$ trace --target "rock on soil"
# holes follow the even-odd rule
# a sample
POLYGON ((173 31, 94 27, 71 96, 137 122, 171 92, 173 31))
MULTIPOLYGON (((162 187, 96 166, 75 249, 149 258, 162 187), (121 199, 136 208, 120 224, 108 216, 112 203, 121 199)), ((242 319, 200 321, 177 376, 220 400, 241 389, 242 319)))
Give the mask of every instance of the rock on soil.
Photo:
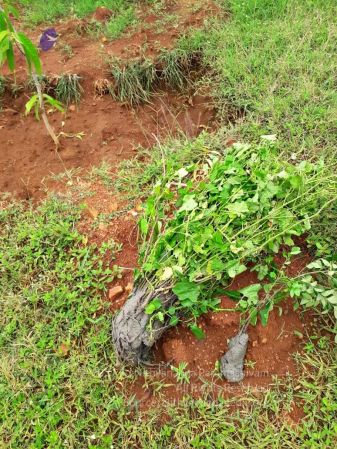
POLYGON ((111 10, 105 7, 97 7, 93 15, 93 19, 97 21, 98 22, 105 22, 109 20, 112 17, 113 13, 111 10))

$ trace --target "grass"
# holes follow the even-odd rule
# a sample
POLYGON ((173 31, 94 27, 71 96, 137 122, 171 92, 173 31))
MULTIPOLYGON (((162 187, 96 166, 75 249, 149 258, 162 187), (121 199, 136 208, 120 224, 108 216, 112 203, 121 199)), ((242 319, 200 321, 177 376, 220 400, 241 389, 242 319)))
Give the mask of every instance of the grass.
MULTIPOLYGON (((112 17, 105 23, 92 21, 83 25, 78 28, 81 34, 84 32, 96 38, 104 34, 108 40, 112 40, 118 38, 128 26, 132 25, 135 21, 135 10, 133 2, 126 0, 75 0, 71 1, 61 0, 47 0, 43 2, 40 0, 20 0, 19 2, 23 8, 23 19, 27 26, 35 26, 42 23, 53 22, 59 19, 72 17, 85 18, 94 12, 97 7, 108 7, 113 13, 112 17)), ((72 55, 71 49, 63 49, 67 58, 72 55)))
POLYGON ((199 52, 193 52, 188 49, 179 48, 171 50, 162 50, 160 55, 154 60, 145 57, 139 58, 125 62, 117 58, 113 58, 108 61, 110 72, 114 81, 114 89, 113 96, 120 101, 129 103, 132 107, 149 101, 157 88, 167 88, 181 91, 192 84, 192 73, 199 65, 199 52))
POLYGON ((83 90, 80 83, 82 78, 75 74, 65 74, 58 77, 56 81, 55 96, 57 100, 67 105, 67 106, 72 103, 79 104, 83 90))
POLYGON ((127 63, 126 65, 122 64, 119 60, 114 59, 109 62, 111 74, 114 80, 114 87, 113 96, 120 101, 130 103, 130 105, 135 106, 149 100, 152 94, 153 86, 157 79, 156 69, 152 61, 148 59, 135 60, 127 63))
POLYGON ((291 0, 278 0, 271 2, 264 0, 228 0, 224 5, 232 12, 226 23, 210 23, 206 30, 197 31, 183 44, 191 47, 202 46, 206 61, 213 70, 213 76, 208 82, 218 108, 220 120, 224 120, 235 109, 244 113, 246 117, 236 125, 236 132, 250 141, 258 139, 261 134, 277 134, 287 150, 298 152, 302 150, 314 152, 324 150, 334 151, 336 144, 336 130, 337 102, 335 73, 337 68, 337 30, 334 0, 317 0, 313 1, 291 0))
MULTIPOLYGON (((121 386, 133 381, 135 373, 117 365, 110 340, 110 317, 100 295, 110 279, 118 275, 119 269, 110 269, 101 261, 104 253, 110 263, 119 247, 112 241, 99 248, 92 245, 75 228, 82 211, 61 199, 51 198, 36 209, 16 203, 2 203, 0 242, 1 301, 0 326, 0 446, 13 449, 26 448, 75 449, 102 449, 134 447, 182 449, 186 447, 199 448, 229 447, 284 448, 333 448, 336 440, 337 405, 336 400, 336 373, 337 367, 336 348, 331 347, 329 341, 313 338, 306 352, 298 358, 300 377, 296 380, 286 379, 269 390, 256 395, 248 393, 239 400, 210 400, 213 383, 205 384, 205 396, 198 400, 187 397, 178 404, 165 403, 158 409, 143 413, 138 411, 137 404, 121 386), (294 404, 302 404, 307 418, 299 424, 294 424, 288 416, 294 404), (233 411, 234 402, 240 408, 233 411), (164 425, 162 421, 163 412, 166 417, 164 425)), ((189 380, 181 365, 175 371, 182 383, 189 380)), ((144 374, 149 382, 149 377, 145 369, 144 374)))
POLYGON ((41 0, 19 0, 18 4, 21 4, 24 10, 24 17, 26 22, 31 25, 36 25, 43 22, 48 22, 73 15, 80 18, 83 18, 94 12, 97 7, 103 6, 108 8, 117 13, 124 9, 126 5, 131 3, 126 0, 74 0, 70 1, 66 0, 47 0, 42 2, 41 0))
MULTIPOLYGON (((120 269, 113 264, 119 245, 110 241, 98 248, 76 229, 82 210, 61 199, 51 198, 37 208, 13 202, 1 203, 0 218, 0 447, 12 449, 101 449, 138 447, 147 449, 220 448, 322 448, 331 449, 337 446, 337 354, 329 339, 313 338, 304 344, 305 352, 297 358, 300 377, 276 382, 269 391, 247 393, 232 400, 212 399, 212 383, 205 385, 205 395, 197 400, 187 396, 179 404, 166 402, 145 414, 139 411, 137 401, 127 395, 127 387, 139 373, 117 364, 110 339, 111 316, 102 298, 111 280, 120 275, 120 269), (293 421, 289 413, 294 405, 304 408, 305 417, 299 424, 293 421)), ((234 111, 242 111, 241 119, 221 132, 251 142, 258 142, 262 134, 277 134, 279 150, 298 160, 325 153, 333 160, 335 153, 337 104, 335 72, 337 67, 336 54, 337 31, 334 0, 228 0, 221 3, 232 13, 225 22, 210 20, 205 29, 193 32, 180 40, 176 51, 202 52, 203 63, 211 68, 202 81, 209 87, 218 108, 220 123, 226 123, 234 111)), ((117 188, 132 201, 148 195, 157 179, 166 171, 174 170, 224 149, 223 139, 216 136, 210 141, 201 134, 196 143, 184 138, 140 152, 135 160, 124 162, 120 167, 117 188)), ((28 23, 35 24, 75 15, 83 18, 100 4, 121 11, 127 3, 123 1, 62 1, 20 0, 28 23)), ((319 252, 336 256, 336 208, 334 204, 313 226, 313 239, 319 252)), ((148 98, 153 71, 147 68, 144 80, 141 69, 133 68, 137 75, 117 73, 126 83, 125 98, 148 98)), ((171 54, 167 63, 167 84, 180 86, 182 72, 171 54)), ((118 19, 118 14, 109 24, 111 37, 117 36, 129 19, 118 19)), ((103 164, 91 175, 110 185, 109 167, 103 164)), ((175 368, 185 382, 187 374, 181 366, 175 368)), ((151 376, 145 368, 141 372, 151 385, 151 376)), ((318 321, 321 330, 331 326, 318 321)))
POLYGON ((6 77, 0 76, 0 109, 1 107, 1 102, 2 98, 5 93, 7 84, 7 82, 5 78, 6 77))

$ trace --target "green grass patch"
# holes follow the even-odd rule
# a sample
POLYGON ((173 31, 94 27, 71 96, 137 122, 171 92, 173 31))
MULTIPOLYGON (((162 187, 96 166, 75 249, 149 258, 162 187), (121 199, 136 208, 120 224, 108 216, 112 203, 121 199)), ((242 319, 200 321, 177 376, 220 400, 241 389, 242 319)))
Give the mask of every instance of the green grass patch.
POLYGON ((319 1, 277 0, 270 2, 266 0, 229 0, 223 3, 230 12, 228 19, 220 22, 212 22, 203 30, 194 32, 183 44, 192 47, 196 45, 202 46, 206 61, 213 70, 209 85, 217 104, 220 119, 226 119, 234 109, 244 112, 245 116, 237 125, 236 130, 248 141, 259 139, 260 134, 277 134, 287 151, 320 151, 324 149, 334 150, 337 142, 336 135, 337 100, 335 75, 337 68, 337 30, 334 0, 319 1))
POLYGON ((116 15, 123 11, 121 16, 125 15, 125 9, 130 10, 130 3, 126 0, 74 0, 70 1, 66 0, 48 0, 44 1, 38 0, 19 0, 19 4, 23 7, 25 21, 29 24, 34 25, 44 22, 50 22, 62 18, 73 16, 83 18, 94 12, 97 7, 103 6, 112 10, 116 15))

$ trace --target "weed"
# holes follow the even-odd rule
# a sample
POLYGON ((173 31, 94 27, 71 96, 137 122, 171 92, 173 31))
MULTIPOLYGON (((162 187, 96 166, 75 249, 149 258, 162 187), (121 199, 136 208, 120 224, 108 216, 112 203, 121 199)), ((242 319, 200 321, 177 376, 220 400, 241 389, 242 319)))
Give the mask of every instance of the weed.
POLYGON ((55 95, 56 99, 67 105, 72 103, 79 104, 83 90, 81 86, 81 78, 76 74, 65 74, 57 77, 57 82, 55 90, 55 95))
POLYGON ((141 148, 134 159, 123 161, 119 166, 117 179, 115 181, 115 188, 120 192, 126 194, 130 202, 140 198, 146 198, 150 193, 155 183, 160 176, 168 171, 176 171, 183 166, 187 164, 192 163, 204 158, 212 152, 212 146, 205 134, 201 134, 197 139, 191 141, 185 138, 177 139, 171 139, 164 144, 159 144, 149 150, 141 148))
POLYGON ((110 70, 114 80, 114 89, 113 96, 123 102, 127 102, 134 106, 149 101, 153 89, 153 85, 157 80, 156 70, 153 62, 147 59, 134 60, 123 66, 117 59, 112 59, 109 64, 110 66, 110 70))
POLYGON ((0 76, 0 108, 1 106, 1 99, 3 96, 6 90, 7 82, 6 78, 2 76, 0 76))
MULTIPOLYGON (((103 435, 114 408, 114 402, 120 396, 111 382, 111 371, 105 369, 111 364, 113 371, 114 356, 111 350, 109 334, 110 318, 102 313, 106 308, 100 297, 106 286, 120 271, 116 268, 110 268, 119 246, 112 242, 99 247, 88 243, 86 238, 75 229, 81 210, 57 199, 51 198, 35 210, 16 203, 9 204, 0 211, 1 230, 0 235, 1 315, 0 352, 2 361, 0 369, 0 445, 15 447, 32 446, 62 447, 66 439, 70 448, 79 447, 88 436, 97 433, 103 435)), ((124 414, 122 405, 118 413, 124 414)), ((122 371, 117 376, 124 376, 122 371)))
POLYGON ((106 37, 111 40, 119 37, 124 31, 127 27, 135 23, 135 15, 133 6, 128 8, 121 10, 119 14, 109 20, 105 26, 103 31, 106 37))
POLYGON ((89 180, 93 181, 97 179, 107 188, 111 188, 112 184, 113 184, 112 180, 112 176, 111 173, 112 167, 108 162, 104 161, 103 161, 100 166, 94 166, 91 170, 88 176, 89 180))
POLYGON ((186 362, 182 362, 177 366, 179 367, 171 366, 171 369, 175 374, 176 379, 178 383, 187 384, 191 383, 190 382, 190 375, 188 371, 186 370, 187 366, 187 363, 186 362))
POLYGON ((192 56, 178 49, 174 50, 164 51, 160 54, 158 60, 159 67, 162 67, 161 77, 166 84, 170 87, 174 89, 178 89, 182 90, 189 82, 191 66, 192 56))
POLYGON ((66 61, 72 58, 74 54, 72 46, 69 44, 65 43, 61 45, 60 46, 60 50, 64 58, 64 61, 66 61))

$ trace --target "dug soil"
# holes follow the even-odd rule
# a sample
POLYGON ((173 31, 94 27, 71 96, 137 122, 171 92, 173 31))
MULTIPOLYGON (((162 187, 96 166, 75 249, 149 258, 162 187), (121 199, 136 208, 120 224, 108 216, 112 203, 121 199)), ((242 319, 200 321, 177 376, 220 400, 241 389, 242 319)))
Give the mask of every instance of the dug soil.
MULTIPOLYGON (((138 146, 149 147, 158 141, 181 132, 191 136, 197 135, 201 130, 212 126, 214 109, 207 95, 194 92, 181 94, 177 92, 159 92, 149 104, 134 109, 113 100, 110 95, 98 96, 94 86, 96 82, 109 77, 107 60, 112 57, 118 57, 126 60, 139 56, 153 57, 164 48, 171 48, 179 35, 188 27, 201 25, 207 13, 212 13, 217 8, 208 1, 200 9, 193 7, 193 2, 181 1, 168 6, 162 16, 172 15, 177 18, 174 23, 163 26, 161 17, 140 11, 140 26, 125 33, 122 38, 109 42, 105 38, 95 39, 89 37, 84 30, 90 19, 74 20, 53 24, 45 24, 29 34, 33 41, 37 43, 40 32, 53 25, 59 34, 57 45, 49 52, 40 52, 45 75, 76 74, 82 78, 83 95, 79 106, 71 105, 64 114, 49 111, 49 119, 56 132, 60 136, 62 147, 57 154, 42 122, 38 122, 33 115, 26 117, 24 113, 29 94, 24 86, 27 76, 24 57, 17 53, 16 98, 7 93, 2 101, 0 112, 0 192, 10 192, 21 198, 40 198, 49 183, 48 177, 70 169, 79 168, 87 169, 106 160, 115 170, 120 161, 136 156, 138 146), (72 55, 65 56, 64 45, 71 46, 72 55)), ((5 68, 3 74, 8 75, 5 68)))

